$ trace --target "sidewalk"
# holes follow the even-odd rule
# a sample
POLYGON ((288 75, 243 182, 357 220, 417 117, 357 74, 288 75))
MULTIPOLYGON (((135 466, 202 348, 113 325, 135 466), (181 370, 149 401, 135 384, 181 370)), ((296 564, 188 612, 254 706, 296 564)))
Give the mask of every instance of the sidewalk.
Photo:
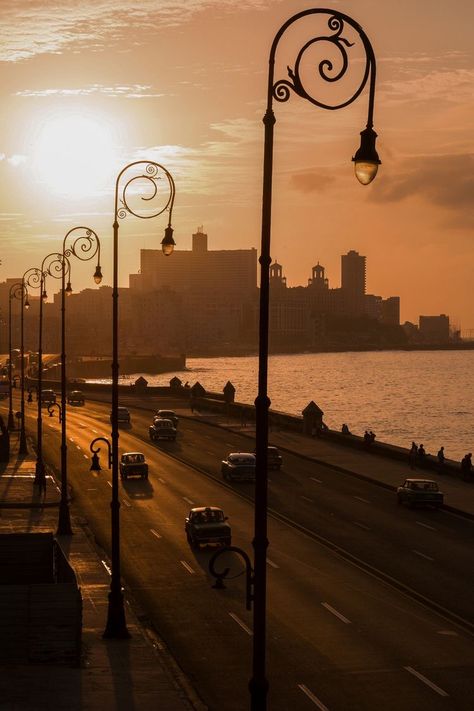
MULTIPOLYGON (((131 635, 130 640, 103 640, 102 635, 106 621, 110 577, 84 521, 76 516, 72 516, 72 525, 74 533, 73 537, 56 537, 75 572, 83 598, 82 663, 80 668, 46 665, 0 665, 0 711, 69 711, 84 710, 163 711, 180 711, 205 708, 193 691, 163 643, 139 621, 130 604, 126 602, 127 625, 131 635)), ((35 465, 33 456, 18 458, 18 444, 13 433, 10 463, 2 466, 0 478, 0 533, 56 532, 60 492, 54 479, 48 476, 46 493, 44 500, 33 485, 35 465)))
MULTIPOLYGON (((406 463, 373 453, 338 444, 328 440, 323 436, 314 438, 294 432, 273 429, 269 434, 269 443, 278 447, 284 455, 285 451, 297 454, 323 464, 338 471, 349 473, 387 488, 394 489, 402 484, 406 478, 424 478, 436 480, 445 495, 445 508, 474 519, 474 482, 467 482, 448 474, 440 474, 431 470, 417 467, 411 469, 408 462, 408 453, 406 463)), ((255 438, 255 423, 250 423, 244 426, 238 421, 214 413, 194 412, 182 409, 176 412, 181 415, 202 420, 210 424, 226 428, 253 439, 255 438)), ((254 441, 249 447, 250 452, 254 450, 254 441)))

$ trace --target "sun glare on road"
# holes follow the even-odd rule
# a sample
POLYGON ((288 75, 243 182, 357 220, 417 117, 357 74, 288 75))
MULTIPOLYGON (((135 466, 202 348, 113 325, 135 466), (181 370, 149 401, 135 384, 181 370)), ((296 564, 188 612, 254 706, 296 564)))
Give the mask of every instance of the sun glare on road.
POLYGON ((98 115, 88 116, 77 114, 57 114, 45 118, 38 130, 34 146, 33 166, 38 179, 49 191, 61 196, 82 198, 86 195, 90 195, 108 186, 117 154, 110 125, 98 115))

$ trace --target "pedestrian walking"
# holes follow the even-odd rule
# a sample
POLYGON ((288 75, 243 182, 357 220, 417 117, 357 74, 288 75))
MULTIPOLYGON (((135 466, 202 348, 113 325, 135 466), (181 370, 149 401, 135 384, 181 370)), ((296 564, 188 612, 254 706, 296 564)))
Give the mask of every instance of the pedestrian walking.
POLYGON ((445 460, 444 450, 444 446, 441 446, 437 454, 438 462, 441 468, 444 466, 445 460))

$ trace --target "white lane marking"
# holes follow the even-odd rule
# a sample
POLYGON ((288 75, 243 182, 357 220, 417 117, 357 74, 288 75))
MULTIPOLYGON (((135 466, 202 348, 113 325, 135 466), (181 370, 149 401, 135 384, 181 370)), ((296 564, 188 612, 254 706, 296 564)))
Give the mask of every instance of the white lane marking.
POLYGON ((164 484, 166 483, 165 480, 160 477, 158 477, 158 481, 161 481, 159 482, 164 484))
POLYGON ((427 529, 434 531, 438 530, 434 527, 419 521, 416 521, 416 524, 427 529))
POLYGON ((324 607, 330 612, 346 624, 350 624, 351 622, 350 620, 343 615, 330 605, 324 602, 320 604, 324 607))
POLYGON ((185 561, 181 560, 180 562, 185 569, 191 574, 195 574, 195 572, 193 568, 185 561))
POLYGON ((90 491, 97 491, 97 488, 88 488, 85 490, 90 491))
POLYGON ((235 613, 229 612, 229 614, 234 621, 250 636, 254 636, 252 631, 235 613))
POLYGON ((450 695, 419 672, 409 666, 402 667, 424 683, 441 696, 446 697, 450 695))
POLYGON ((311 503, 314 503, 314 500, 310 498, 303 495, 302 494, 301 498, 311 503))
POLYGON ((110 566, 105 562, 107 561, 101 560, 102 563, 104 567, 108 573, 110 576, 111 574, 111 570, 110 566))
POLYGON ((112 488, 112 483, 111 482, 107 480, 107 484, 112 488))
POLYGON ((150 529, 151 532, 156 538, 161 539, 162 537, 156 530, 152 529, 150 529))
POLYGON ((457 632, 453 630, 440 630, 436 633, 438 634, 448 636, 459 636, 457 632))
POLYGON ((309 477, 309 479, 317 483, 321 484, 324 483, 320 480, 314 477, 309 477))
POLYGON ((74 438, 70 437, 69 436, 69 440, 72 442, 74 442, 74 438))
POLYGON ((131 507, 131 503, 125 499, 122 499, 122 502, 125 506, 130 507, 131 507))
POLYGON ((322 711, 329 711, 329 709, 303 684, 298 684, 298 688, 322 711))
POLYGON ((76 448, 79 450, 83 449, 78 445, 76 445, 76 448))
POLYGON ((275 563, 269 559, 267 557, 266 561, 268 565, 276 569, 280 567, 275 563))
POLYGON ((89 459, 89 456, 86 454, 82 455, 85 457, 83 458, 89 459))
POLYGON ((186 497, 182 497, 184 501, 185 501, 191 505, 194 505, 194 502, 188 498, 186 497))
POLYGON ((99 433, 94 429, 92 429, 92 432, 95 434, 99 433))
POLYGON ((364 530, 368 531, 372 530, 369 527, 359 522, 355 521, 353 521, 353 524, 359 527, 364 530))
POLYGON ((356 496, 354 496, 354 498, 364 503, 370 504, 370 501, 362 497, 356 496))
POLYGON ((414 549, 413 548, 413 552, 417 555, 425 559, 430 561, 434 561, 434 558, 430 557, 431 556, 426 555, 421 552, 414 549))

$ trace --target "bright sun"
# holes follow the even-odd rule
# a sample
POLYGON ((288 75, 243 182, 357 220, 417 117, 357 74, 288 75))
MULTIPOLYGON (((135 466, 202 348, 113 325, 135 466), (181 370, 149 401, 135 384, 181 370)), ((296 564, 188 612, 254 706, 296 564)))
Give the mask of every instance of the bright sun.
POLYGON ((38 179, 47 189, 58 195, 79 199, 93 194, 107 187, 117 156, 110 125, 98 116, 75 114, 49 116, 39 127, 33 147, 33 166, 38 179))

